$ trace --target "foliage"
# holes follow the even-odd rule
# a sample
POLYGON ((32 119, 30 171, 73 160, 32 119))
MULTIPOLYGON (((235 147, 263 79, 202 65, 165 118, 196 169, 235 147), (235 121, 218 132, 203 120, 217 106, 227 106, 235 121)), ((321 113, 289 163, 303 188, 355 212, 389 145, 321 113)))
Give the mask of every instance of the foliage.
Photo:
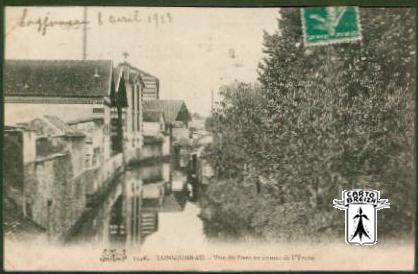
MULTIPOLYGON (((381 8, 368 8, 360 9, 363 37, 363 42, 310 48, 304 48, 300 23, 300 9, 296 8, 281 9, 278 32, 264 35, 264 58, 259 70, 261 87, 241 83, 223 87, 222 91, 224 99, 219 110, 206 123, 217 138, 215 144, 207 149, 206 153, 215 168, 217 178, 235 182, 227 187, 237 186, 228 192, 239 195, 239 200, 247 201, 251 206, 260 208, 260 200, 264 203, 263 209, 244 219, 254 232, 265 236, 288 237, 326 230, 337 226, 343 218, 338 210, 330 210, 332 199, 340 197, 342 189, 365 188, 381 190, 382 197, 390 199, 391 208, 382 213, 383 231, 386 235, 399 231, 412 232, 414 209, 413 199, 414 187, 413 180, 414 88, 414 24, 413 9, 391 8, 390 12, 381 8), (255 186, 256 196, 252 196, 241 190, 251 185, 255 186), (269 195, 262 195, 261 189, 268 189, 269 195)), ((214 195, 226 189, 226 183, 213 183, 208 191, 214 195)), ((238 207, 240 203, 224 200, 221 208, 238 207)), ((240 217, 241 212, 232 210, 240 217)))

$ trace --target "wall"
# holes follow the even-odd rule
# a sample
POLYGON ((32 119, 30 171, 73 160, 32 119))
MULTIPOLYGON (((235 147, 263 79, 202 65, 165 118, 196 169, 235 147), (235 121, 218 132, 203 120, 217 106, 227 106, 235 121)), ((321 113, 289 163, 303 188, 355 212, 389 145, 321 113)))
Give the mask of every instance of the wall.
POLYGON ((68 152, 67 154, 58 155, 25 165, 25 192, 26 202, 25 207, 26 215, 38 224, 46 229, 50 237, 54 238, 58 238, 64 234, 75 222, 81 215, 85 206, 85 194, 86 178, 83 174, 75 178, 73 176, 72 161, 71 156, 68 152))
POLYGON ((51 238, 59 238, 65 234, 75 223, 80 217, 84 211, 86 206, 86 195, 92 193, 105 186, 106 179, 111 179, 115 172, 122 164, 122 155, 119 154, 105 162, 105 164, 99 168, 85 170, 79 176, 74 176, 72 161, 72 155, 68 153, 66 154, 60 154, 34 162, 28 164, 24 166, 25 186, 24 192, 26 199, 25 209, 27 218, 28 217, 48 231, 51 238))
POLYGON ((22 193, 23 193, 24 186, 23 165, 24 167, 23 150, 23 131, 12 130, 14 131, 4 131, 3 142, 3 181, 5 196, 9 198, 12 198, 21 209, 23 208, 24 201, 22 193))
POLYGON ((171 153, 171 143, 170 138, 171 140, 170 136, 164 136, 163 138, 162 155, 165 156, 169 156, 171 153))
POLYGON ((141 151, 140 159, 143 160, 153 158, 162 157, 162 142, 157 142, 153 143, 145 143, 141 151))
POLYGON ((189 130, 188 128, 180 127, 173 127, 172 130, 172 134, 174 138, 178 140, 179 139, 189 139, 189 130))
POLYGON ((159 122, 143 122, 143 125, 144 135, 157 135, 161 133, 161 127, 160 129, 161 123, 159 122))
POLYGON ((125 67, 125 83, 127 100, 128 106, 122 111, 126 114, 123 117, 123 129, 124 149, 125 161, 128 162, 139 158, 139 153, 143 143, 142 136, 142 108, 141 89, 139 84, 133 75, 131 79, 128 78, 129 72, 129 68, 125 67))
POLYGON ((69 119, 74 120, 79 119, 83 119, 94 116, 99 117, 104 117, 105 113, 94 113, 93 109, 103 108, 104 107, 103 103, 82 104, 52 103, 9 103, 6 97, 5 109, 5 125, 12 125, 18 122, 26 122, 30 121, 37 116, 50 115, 56 116, 67 123, 69 119), (72 115, 67 115, 70 113, 72 115))
POLYGON ((105 154, 105 148, 111 145, 109 143, 105 143, 105 133, 104 125, 103 121, 97 120, 89 120, 91 121, 81 122, 71 126, 82 132, 87 136, 85 142, 84 152, 83 159, 85 168, 93 168, 102 165, 104 161, 110 157, 110 154, 106 159, 105 154))
POLYGON ((141 166, 141 168, 139 172, 141 178, 144 183, 150 183, 164 180, 164 170, 162 165, 158 164, 154 165, 150 164, 151 165, 145 165, 141 166))
MULTIPOLYGON (((75 120, 91 118, 94 117, 103 119, 104 123, 97 130, 101 132, 93 135, 100 139, 94 141, 99 144, 102 149, 102 156, 105 160, 110 158, 110 108, 105 105, 99 100, 91 100, 93 103, 76 103, 72 104, 56 103, 37 103, 36 99, 33 103, 9 103, 6 97, 5 110, 5 125, 13 125, 19 122, 27 122, 33 120, 36 116, 51 115, 56 116, 60 119, 66 122, 75 120)), ((33 160, 34 152, 26 149, 24 150, 29 154, 24 157, 33 160)), ((29 136, 26 138, 34 138, 29 136)))
POLYGON ((84 156, 85 138, 67 138, 69 150, 71 154, 73 170, 74 175, 77 176, 83 172, 84 170, 84 156))
POLYGON ((25 164, 31 162, 33 162, 36 158, 36 133, 32 131, 25 131, 27 130, 23 131, 23 161, 25 164))
POLYGON ((90 178, 87 184, 86 194, 90 195, 99 192, 101 189, 106 188, 109 181, 113 178, 115 174, 119 172, 123 166, 123 157, 122 153, 120 153, 115 155, 108 159, 98 167, 91 168, 85 171, 86 173, 87 171, 91 174, 89 176, 90 178))

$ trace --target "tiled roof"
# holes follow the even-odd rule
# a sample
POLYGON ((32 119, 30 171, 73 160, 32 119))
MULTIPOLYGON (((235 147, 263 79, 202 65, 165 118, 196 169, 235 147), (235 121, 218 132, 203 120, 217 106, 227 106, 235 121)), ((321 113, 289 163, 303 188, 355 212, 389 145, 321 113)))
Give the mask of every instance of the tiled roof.
POLYGON ((186 106, 185 102, 182 100, 145 100, 143 102, 144 110, 158 110, 163 112, 165 120, 170 123, 177 121, 185 120, 189 121, 191 118, 186 106), (185 117, 180 117, 182 112, 185 117))
POLYGON ((145 110, 143 113, 143 121, 146 122, 160 122, 161 116, 163 115, 162 111, 156 110, 145 110))
POLYGON ((112 61, 108 60, 10 60, 6 60, 4 67, 4 92, 5 96, 28 96, 51 97, 100 97, 109 96, 112 71, 112 61))

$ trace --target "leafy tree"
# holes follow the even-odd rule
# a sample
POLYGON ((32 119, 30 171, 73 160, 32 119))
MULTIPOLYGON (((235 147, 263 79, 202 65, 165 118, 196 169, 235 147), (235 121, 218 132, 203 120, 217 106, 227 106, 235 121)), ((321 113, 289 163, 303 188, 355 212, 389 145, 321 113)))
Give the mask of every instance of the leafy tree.
MULTIPOLYGON (((381 213, 385 224, 382 228, 389 234, 399 230, 412 232, 414 211, 413 156, 414 115, 413 92, 415 75, 414 68, 414 23, 413 10, 404 8, 360 8, 363 40, 359 42, 309 48, 304 47, 303 42, 299 8, 284 8, 280 10, 279 30, 272 34, 264 34, 264 56, 259 69, 261 88, 238 84, 223 88, 224 100, 219 111, 214 114, 209 124, 218 138, 214 145, 206 151, 212 161, 220 181, 212 184, 208 192, 215 194, 217 188, 225 189, 225 180, 237 182, 227 187, 237 186, 235 192, 255 209, 245 219, 254 232, 267 237, 282 237, 290 239, 296 235, 317 235, 318 231, 335 232, 337 228, 343 228, 341 213, 331 207, 332 199, 338 197, 343 189, 366 188, 381 190, 382 196, 390 199, 392 208, 381 213), (247 188, 256 190, 247 192, 247 188)), ((227 198, 218 203, 217 208, 235 208, 227 198)))
MULTIPOLYGON (((364 40, 360 43, 351 43, 313 48, 309 49, 303 47, 300 21, 300 9, 281 9, 280 32, 271 35, 265 34, 265 60, 260 66, 260 76, 269 113, 272 143, 265 153, 275 155, 279 160, 276 169, 279 176, 275 181, 291 189, 297 186, 298 192, 306 189, 311 197, 311 205, 325 209, 340 190, 352 187, 364 187, 380 189, 383 195, 391 198, 394 206, 386 216, 390 216, 391 224, 411 229, 413 206, 413 197, 404 198, 405 192, 410 193, 413 188, 413 127, 414 43, 414 21, 412 9, 398 8, 384 9, 368 8, 360 9, 364 40)), ((294 195, 285 194, 288 199, 295 200, 294 195)), ((388 231, 394 229, 387 226, 388 231)))

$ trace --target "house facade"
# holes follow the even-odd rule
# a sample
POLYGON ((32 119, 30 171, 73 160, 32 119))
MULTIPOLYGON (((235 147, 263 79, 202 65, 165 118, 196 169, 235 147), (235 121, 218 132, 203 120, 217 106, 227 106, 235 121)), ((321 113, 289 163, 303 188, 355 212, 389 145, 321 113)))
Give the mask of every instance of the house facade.
POLYGON ((6 60, 4 70, 5 74, 4 85, 5 111, 5 124, 10 125, 31 120, 34 116, 53 115, 64 121, 96 118, 103 120, 103 159, 109 159, 111 154, 110 125, 111 105, 110 96, 113 65, 111 61, 45 60, 6 60))
POLYGON ((15 173, 22 174, 20 195, 23 201, 18 201, 24 215, 43 227, 51 237, 62 237, 82 214, 86 206, 86 195, 95 193, 104 188, 118 170, 123 169, 122 152, 112 153, 113 148, 117 147, 118 138, 111 138, 111 131, 120 132, 111 123, 111 113, 120 106, 120 102, 115 96, 113 73, 114 68, 111 61, 6 60, 4 66, 5 123, 9 130, 8 148, 18 148, 15 156, 24 158, 20 167, 9 167, 11 174, 15 168, 20 168, 15 173))
MULTIPOLYGON (((143 145, 143 131, 142 114, 143 110, 142 103, 142 95, 145 85, 141 77, 140 71, 126 62, 120 64, 116 67, 114 76, 116 88, 116 95, 121 103, 121 120, 123 140, 123 150, 126 162, 138 159, 143 145)), ((116 113, 112 113, 112 117, 119 117, 116 113)))
POLYGON ((144 83, 144 87, 142 95, 143 100, 157 100, 159 99, 160 83, 158 78, 148 73, 138 69, 136 69, 139 73, 144 83))
POLYGON ((188 125, 191 120, 191 116, 184 101, 182 100, 144 100, 144 111, 159 111, 163 113, 166 124, 172 127, 177 128, 188 128, 188 125))
POLYGON ((171 141, 170 134, 170 130, 165 120, 163 111, 157 110, 145 110, 143 114, 144 136, 148 137, 149 141, 144 144, 144 152, 142 157, 145 158, 152 154, 151 152, 153 147, 156 145, 162 146, 158 153, 161 153, 160 157, 170 156, 170 145, 171 141), (157 144, 158 142, 151 143, 152 137, 160 139, 162 143, 157 144))
POLYGON ((144 135, 159 135, 163 134, 167 132, 165 120, 163 112, 159 110, 147 110, 143 112, 143 119, 144 135))
POLYGON ((165 130, 168 134, 164 135, 164 141, 162 145, 162 152, 163 156, 172 155, 176 158, 180 157, 182 148, 181 143, 188 143, 189 139, 189 132, 188 125, 191 119, 191 116, 184 101, 180 100, 144 100, 144 112, 149 113, 161 112, 164 118, 165 130))

